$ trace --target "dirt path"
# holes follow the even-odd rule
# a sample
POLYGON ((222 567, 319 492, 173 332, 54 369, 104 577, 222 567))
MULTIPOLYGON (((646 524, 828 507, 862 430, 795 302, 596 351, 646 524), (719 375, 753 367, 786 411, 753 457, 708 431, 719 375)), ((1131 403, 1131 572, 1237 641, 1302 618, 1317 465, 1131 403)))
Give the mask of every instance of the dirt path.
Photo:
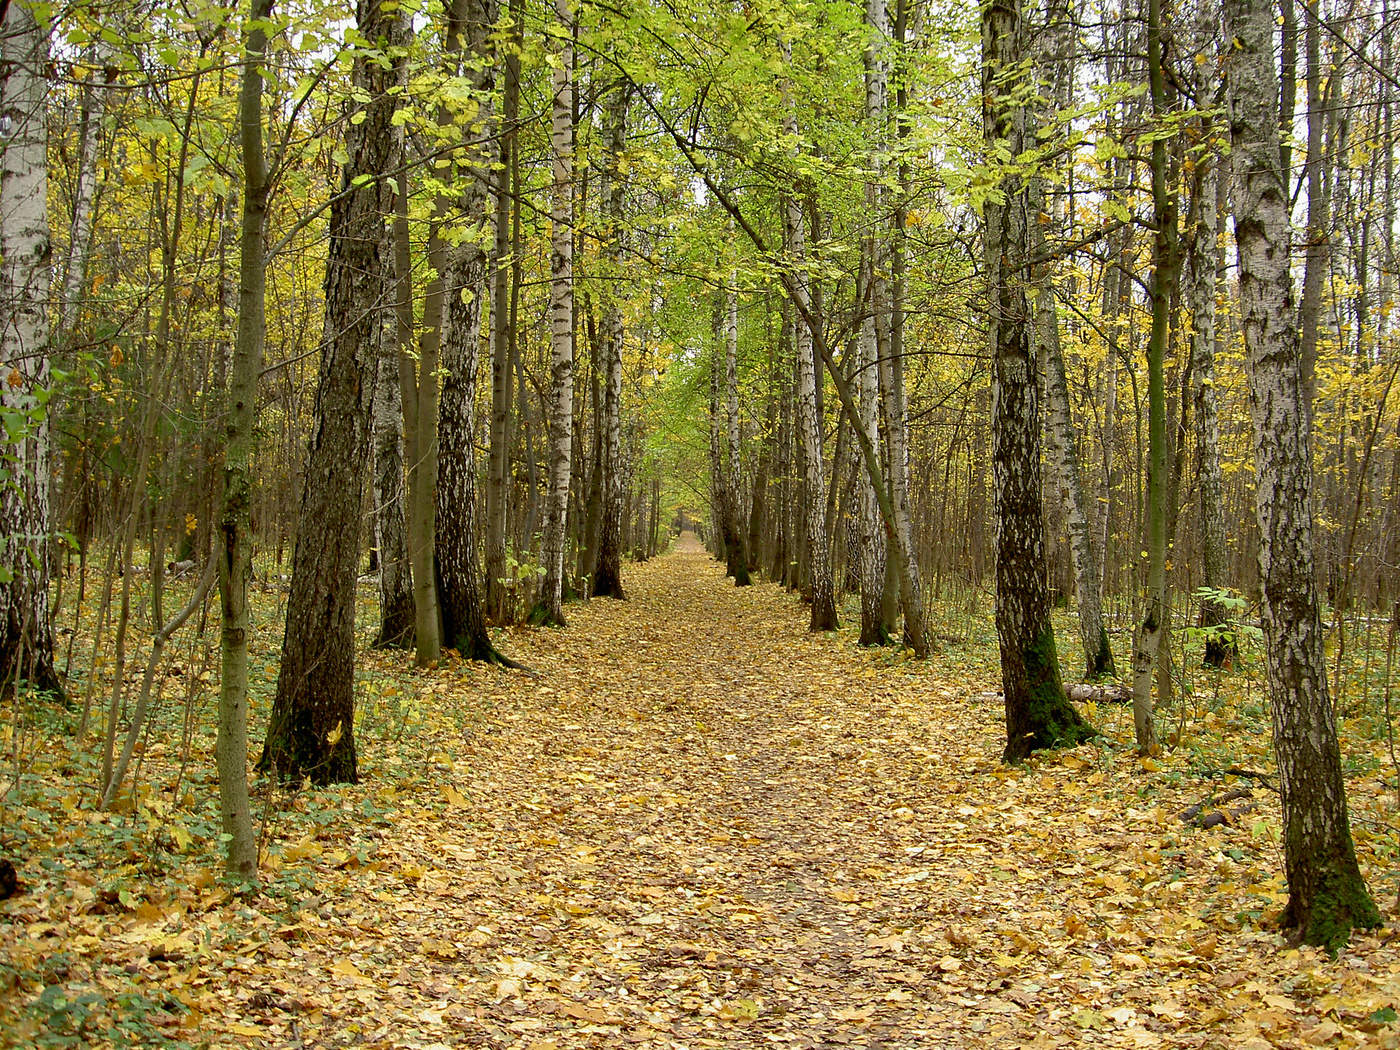
MULTIPOLYGON (((1169 790, 1150 798, 1134 784, 1130 758, 1088 748, 1013 772, 999 766, 1000 712, 947 663, 915 666, 808 633, 796 598, 767 584, 736 592, 705 554, 689 550, 627 571, 629 600, 568 607, 569 629, 511 634, 505 648, 543 673, 542 679, 477 667, 423 678, 425 706, 456 713, 422 773, 397 786, 365 756, 371 794, 402 806, 397 822, 323 859, 318 891, 228 973, 265 1045, 420 1047, 774 1047, 1287 1046, 1337 1014, 1338 971, 1304 996, 1303 971, 1326 966, 1314 953, 1281 965, 1273 936, 1238 925, 1240 903, 1265 892, 1273 855, 1230 830, 1182 834, 1169 790), (1259 1004, 1274 993, 1273 1019, 1259 1004)), ((1373 990, 1368 971, 1341 975, 1373 990)))

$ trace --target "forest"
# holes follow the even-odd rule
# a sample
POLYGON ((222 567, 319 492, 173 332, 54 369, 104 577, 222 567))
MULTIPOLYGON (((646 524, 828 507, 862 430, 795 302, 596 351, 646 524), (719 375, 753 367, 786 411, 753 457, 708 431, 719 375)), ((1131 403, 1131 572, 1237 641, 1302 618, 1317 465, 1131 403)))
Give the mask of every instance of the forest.
POLYGON ((0 0, 0 937, 0 1045, 656 1045, 1124 1045, 1400 1045, 1400 946, 1393 942, 1400 782, 1392 705, 1400 624, 1400 318, 1396 313, 1397 12, 1391 0, 752 0, 357 0, 353 10, 315 0, 0 0))

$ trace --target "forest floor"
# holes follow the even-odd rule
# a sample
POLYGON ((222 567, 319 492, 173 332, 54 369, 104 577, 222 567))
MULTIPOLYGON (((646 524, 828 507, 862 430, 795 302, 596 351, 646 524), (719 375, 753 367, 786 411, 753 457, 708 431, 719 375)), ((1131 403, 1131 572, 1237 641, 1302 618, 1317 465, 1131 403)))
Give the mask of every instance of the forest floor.
MULTIPOLYGON (((403 654, 370 653, 360 681, 362 784, 285 796, 265 816, 264 893, 240 896, 217 880, 214 853, 193 822, 161 809, 162 772, 132 812, 108 816, 66 802, 44 845, 34 833, 20 861, 27 891, 0 906, 0 1044, 301 1047, 645 1047, 1145 1047, 1396 1046, 1400 988, 1394 876, 1362 841, 1367 871, 1389 925, 1354 938, 1338 959, 1286 946, 1266 921, 1282 905, 1276 795, 1258 786, 1221 825, 1203 830, 1179 816, 1188 806, 1258 782, 1203 767, 1199 751, 1139 763, 1130 747, 1131 715, 1107 704, 1092 710, 1103 740, 1005 768, 1000 706, 987 667, 938 656, 923 664, 806 631, 804 607, 773 584, 735 590, 703 552, 688 549, 627 570, 628 599, 569 606, 566 630, 507 632, 500 643, 541 677, 454 662, 433 672, 408 672, 403 654), (125 854, 117 827, 134 829, 125 854)), ((1351 784, 1358 821, 1394 823, 1393 798, 1374 769, 1351 784)), ((74 768, 71 756, 44 774, 49 785, 74 768)), ((38 820, 40 799, 6 825, 38 820)), ((1269 771, 1257 741, 1250 766, 1269 771)))

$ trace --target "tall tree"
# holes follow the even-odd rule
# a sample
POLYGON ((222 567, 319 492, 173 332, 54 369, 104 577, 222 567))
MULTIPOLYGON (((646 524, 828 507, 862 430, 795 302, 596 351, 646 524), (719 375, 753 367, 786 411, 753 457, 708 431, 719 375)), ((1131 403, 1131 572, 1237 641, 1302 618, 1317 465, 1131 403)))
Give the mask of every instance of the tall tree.
MULTIPOLYGON (((1075 744, 1094 734, 1066 699, 1060 676, 1044 574, 1044 547, 1041 505, 1040 429, 1036 379, 1031 358, 1026 287, 1029 243, 1027 185, 1016 170, 1002 171, 995 191, 984 203, 989 347, 993 365, 992 459, 996 524, 996 620, 1000 649, 1007 736, 1004 760, 1015 764, 1037 749, 1075 744)), ((1026 148, 1025 45, 1020 0, 984 0, 981 10, 983 109, 984 134, 989 157, 1020 157, 1026 148)))
POLYGON ((50 277, 50 249, 47 210, 47 87, 49 26, 40 22, 38 6, 21 0, 12 0, 4 10, 0 41, 0 119, 4 125, 4 146, 0 153, 0 403, 8 438, 3 456, 4 478, 0 486, 0 689, 12 688, 20 679, 37 689, 64 693, 54 666, 49 584, 52 556, 50 497, 50 424, 48 413, 51 391, 47 305, 50 277))
POLYGON ((552 169, 550 286, 551 290, 551 369, 549 443, 549 488, 542 548, 543 576, 531 621, 538 624, 564 626, 563 601, 567 523, 572 463, 574 322, 573 315, 574 136, 573 19, 568 0, 555 0, 557 42, 549 60, 553 68, 553 98, 551 132, 552 169))
POLYGON ((1275 750, 1280 771, 1284 856, 1290 898, 1281 920, 1306 943, 1338 948, 1355 927, 1375 927, 1382 921, 1360 874, 1350 831, 1334 714, 1329 700, 1313 556, 1310 416, 1306 402, 1306 374, 1294 313, 1294 289, 1290 267, 1289 195, 1277 126, 1279 83, 1273 60, 1273 6, 1265 0, 1225 0, 1227 35, 1233 42, 1226 70, 1236 186, 1234 217, 1239 260, 1241 320, 1247 354, 1257 488, 1256 507, 1260 533, 1259 568, 1263 586, 1262 614, 1275 750))
POLYGON ((223 502, 218 552, 221 605, 221 673, 216 750, 222 829, 227 838, 226 863, 230 874, 245 880, 256 877, 257 857, 247 786, 248 742, 248 636, 251 623, 247 590, 251 566, 252 451, 255 438, 254 416, 266 334, 266 258, 264 244, 270 183, 263 142, 263 64, 267 49, 266 24, 272 9, 272 0, 255 0, 250 10, 245 39, 238 113, 243 182, 237 324, 227 401, 223 502))
POLYGON ((507 568, 508 494, 511 446, 513 441, 513 398, 516 361, 516 306, 520 281, 511 279, 520 268, 511 233, 519 224, 518 140, 519 136, 520 52, 523 46, 523 0, 510 0, 509 37, 504 49, 504 84, 498 128, 499 164, 495 179, 495 243, 492 291, 492 400, 486 510, 485 567, 486 615, 499 624, 514 616, 513 608, 508 612, 507 568))
MULTIPOLYGON (((1035 316, 1033 335, 1038 363, 1044 376, 1048 462, 1065 517, 1075 579, 1081 642, 1087 678, 1112 677, 1116 672, 1103 616, 1101 572, 1080 469, 1078 442, 1071 408, 1062 347, 1053 266, 1044 232, 1047 227, 1062 237, 1064 228, 1063 210, 1055 203, 1063 186, 1050 169, 1039 175, 1031 184, 1029 202, 1037 221, 1030 223, 1035 316)), ((1056 119, 1053 110, 1067 110, 1071 102, 1073 32, 1070 12, 1064 0, 1051 0, 1046 5, 1045 24, 1036 41, 1038 73, 1047 85, 1048 107, 1045 99, 1036 107, 1050 123, 1056 119)), ((1053 123, 1057 138, 1063 138, 1053 123)))
POLYGON ((604 147, 606 155, 603 186, 600 190, 606 212, 605 234, 609 271, 615 281, 607 295, 602 328, 602 397, 599 424, 601 431, 601 461, 602 515, 596 559, 593 569, 593 595, 625 599, 621 578, 621 525, 625 495, 621 441, 621 418, 624 328, 619 284, 624 272, 625 145, 630 84, 621 77, 611 87, 604 115, 604 147))
MULTIPOLYGON (((1167 625, 1167 558, 1169 510, 1168 448, 1165 363, 1180 265, 1178 217, 1175 188, 1170 184, 1165 128, 1154 133, 1150 148, 1154 227, 1153 268, 1151 282, 1152 321, 1147 350, 1148 382, 1148 456, 1145 535, 1147 570, 1145 611, 1135 639, 1133 666, 1133 708, 1136 740, 1139 754, 1150 755, 1158 753, 1152 692, 1152 683, 1167 625)), ((1162 123, 1167 117, 1166 81, 1163 66, 1163 17, 1161 0, 1148 0, 1148 53, 1149 91, 1154 119, 1162 123)))
POLYGON ((358 103, 345 131, 347 159, 330 215, 323 341, 315 401, 315 423, 309 443, 277 687, 260 765, 284 781, 300 783, 305 777, 318 784, 356 781, 357 771, 354 730, 355 586, 360 549, 361 502, 380 319, 387 288, 382 229, 392 210, 392 189, 385 173, 392 169, 395 72, 385 53, 401 21, 385 0, 357 0, 356 23, 364 44, 354 59, 352 78, 358 103))
POLYGON ((443 641, 466 658, 506 664, 512 663, 495 649, 486 626, 485 605, 477 548, 475 409, 483 308, 489 294, 485 231, 493 154, 490 98, 494 83, 495 58, 492 45, 497 6, 494 0, 452 0, 446 10, 445 38, 450 42, 451 74, 466 80, 474 115, 454 114, 454 123, 465 123, 466 153, 460 172, 462 185, 456 208, 469 225, 465 236, 447 252, 447 270, 441 276, 445 292, 440 345, 441 387, 439 400, 435 561, 443 641))
POLYGON ((738 293, 736 288, 728 287, 723 291, 724 307, 723 336, 724 358, 723 385, 723 450, 720 468, 722 525, 728 574, 733 578, 736 586, 747 586, 751 583, 748 569, 747 536, 742 526, 742 511, 740 457, 740 424, 737 371, 738 347, 738 293))
MULTIPOLYGON (((879 449, 881 347, 888 353, 887 273, 882 224, 876 222, 885 212, 879 160, 875 161, 864 191, 868 228, 861 242, 867 312, 858 337, 857 385, 859 392, 860 426, 865 432, 865 442, 879 449)), ((858 569, 861 606, 860 645, 880 645, 889 641, 883 603, 887 552, 879 503, 869 471, 858 475, 859 513, 858 569)), ((865 56, 865 120, 870 135, 872 152, 877 158, 884 146, 888 73, 889 24, 886 0, 868 0, 866 10, 868 40, 865 56)))
MULTIPOLYGON (((803 465, 804 513, 810 572, 812 609, 810 631, 835 630, 838 625, 829 544, 824 518, 826 490, 822 448, 822 422, 818 412, 818 385, 821 380, 813 341, 822 338, 812 308, 806 244, 806 221, 803 212, 803 199, 796 185, 785 189, 782 207, 786 247, 789 255, 788 290, 800 315, 795 324, 794 343, 796 364, 795 387, 795 425, 803 465)), ((783 134, 799 149, 798 122, 789 84, 784 80, 783 134)), ((784 40, 782 49, 787 65, 791 64, 791 45, 784 40)))

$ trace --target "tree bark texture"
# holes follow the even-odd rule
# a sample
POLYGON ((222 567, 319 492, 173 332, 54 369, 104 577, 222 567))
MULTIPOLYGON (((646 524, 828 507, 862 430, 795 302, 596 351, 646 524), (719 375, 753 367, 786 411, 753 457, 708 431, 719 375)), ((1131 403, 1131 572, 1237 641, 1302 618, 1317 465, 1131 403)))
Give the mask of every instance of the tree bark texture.
POLYGON ((738 292, 732 286, 724 292, 724 452, 721 467, 722 512, 728 575, 733 578, 736 586, 748 586, 750 582, 746 544, 747 537, 743 528, 740 462, 740 426, 737 369, 738 343, 738 292))
POLYGON ((219 582, 221 601, 221 673, 216 751, 222 831, 227 835, 226 864, 231 875, 246 880, 256 876, 257 858, 247 786, 248 740, 248 635, 250 619, 247 591, 251 562, 252 457, 257 388, 265 342, 265 246, 268 182, 262 139, 262 78, 259 67, 268 46, 262 24, 271 12, 272 0, 256 0, 252 7, 246 41, 239 102, 239 137, 244 178, 236 332, 228 388, 223 500, 220 529, 219 582))
POLYGON ((623 274, 625 184, 621 167, 625 150, 629 85, 621 78, 612 88, 605 114, 605 148, 608 157, 602 194, 607 213, 607 246, 610 268, 616 282, 607 298, 603 321, 603 382, 600 424, 602 433, 601 460, 602 516, 593 580, 593 595, 625 599, 621 576, 621 525, 625 495, 621 434, 622 361, 625 330, 619 302, 621 291, 619 282, 623 274))
POLYGON ((465 659, 500 661, 485 624, 485 599, 477 551, 475 407, 479 367, 483 307, 488 295, 489 258, 484 246, 492 147, 487 138, 491 126, 490 95, 495 77, 491 41, 495 20, 495 0, 455 0, 448 10, 448 34, 465 50, 463 66, 477 100, 475 114, 463 132, 467 154, 459 169, 463 185, 455 207, 479 227, 447 252, 448 268, 442 275, 444 308, 439 349, 441 382, 438 407, 435 562, 443 644, 457 650, 465 659))
MULTIPOLYGON (((402 393, 399 385, 397 336, 393 316, 388 314, 379 327, 379 350, 372 408, 373 474, 373 516, 379 578, 380 627, 374 642, 375 647, 403 648, 412 643, 414 627, 413 589, 406 534, 402 393)), ((390 247, 386 245, 385 258, 390 247)))
POLYGON ((1263 588, 1262 612, 1275 750, 1280 773, 1285 869, 1290 894, 1282 922, 1306 942, 1338 949, 1354 928, 1380 925, 1380 916, 1360 875, 1350 831, 1334 716, 1328 694, 1313 556, 1309 427, 1303 362, 1295 320, 1290 258, 1289 197, 1276 122, 1279 92, 1273 62, 1273 10, 1264 0, 1226 0, 1227 35, 1234 41, 1226 69, 1236 185, 1235 232, 1239 255, 1241 320, 1246 348, 1257 479, 1256 505, 1260 535, 1259 567, 1263 588))
POLYGON ((573 244, 574 207, 573 190, 574 148, 573 18, 567 0, 555 0, 559 48, 553 70, 553 103, 550 146, 553 158, 551 214, 551 371, 549 437, 549 487, 541 555, 545 571, 531 621, 538 624, 564 626, 563 597, 568 514, 572 461, 572 429, 574 409, 573 244))
MULTIPOLYGON (((1027 186, 1012 172, 1000 179, 1000 200, 990 198, 984 206, 989 345, 993 365, 992 464, 996 528, 996 621, 999 640, 1007 735, 1003 760, 1015 764, 1037 749, 1075 744, 1093 735, 1065 696, 1059 671, 1045 582, 1037 385, 1030 352, 1030 314, 1026 291, 1028 248, 1027 186)), ((1016 99, 1024 53, 1019 0, 985 0, 981 12, 983 63, 984 132, 990 154, 1021 155, 1025 140, 1025 109, 1016 99)))
MULTIPOLYGON (((360 513, 381 304, 387 287, 382 228, 393 207, 392 189, 383 173, 392 170, 394 96, 387 92, 397 78, 373 53, 356 56, 352 81, 368 98, 361 104, 364 120, 346 125, 347 162, 342 179, 343 194, 331 204, 325 293, 325 326, 315 402, 315 421, 309 443, 288 603, 282 660, 261 765, 284 782, 350 783, 358 779, 354 732, 354 640, 355 589, 360 548, 360 513)), ((390 37, 398 20, 378 0, 359 0, 356 20, 365 39, 374 43, 390 37)))
MULTIPOLYGON (((817 388, 821 375, 817 368, 814 348, 806 254, 806 232, 801 198, 790 190, 782 203, 790 270, 789 292, 795 294, 795 304, 801 315, 795 321, 794 339, 796 366, 795 387, 795 426, 801 453, 806 544, 809 563, 812 608, 810 631, 835 630, 838 626, 829 545, 824 516, 826 493, 822 449, 821 419, 818 412, 817 388)), ((795 110, 790 99, 784 110, 783 125, 785 134, 793 143, 799 139, 795 110)), ((783 43, 784 57, 790 61, 790 45, 783 43)))
POLYGON ((0 44, 0 117, 6 129, 0 160, 0 338, 0 407, 14 436, 6 442, 1 462, 9 476, 0 487, 0 687, 8 690, 21 681, 34 688, 62 695, 63 689, 53 665, 53 640, 49 595, 51 558, 50 427, 47 408, 51 391, 47 305, 51 275, 51 250, 47 211, 47 124, 48 26, 39 24, 30 5, 14 0, 5 11, 0 44))

